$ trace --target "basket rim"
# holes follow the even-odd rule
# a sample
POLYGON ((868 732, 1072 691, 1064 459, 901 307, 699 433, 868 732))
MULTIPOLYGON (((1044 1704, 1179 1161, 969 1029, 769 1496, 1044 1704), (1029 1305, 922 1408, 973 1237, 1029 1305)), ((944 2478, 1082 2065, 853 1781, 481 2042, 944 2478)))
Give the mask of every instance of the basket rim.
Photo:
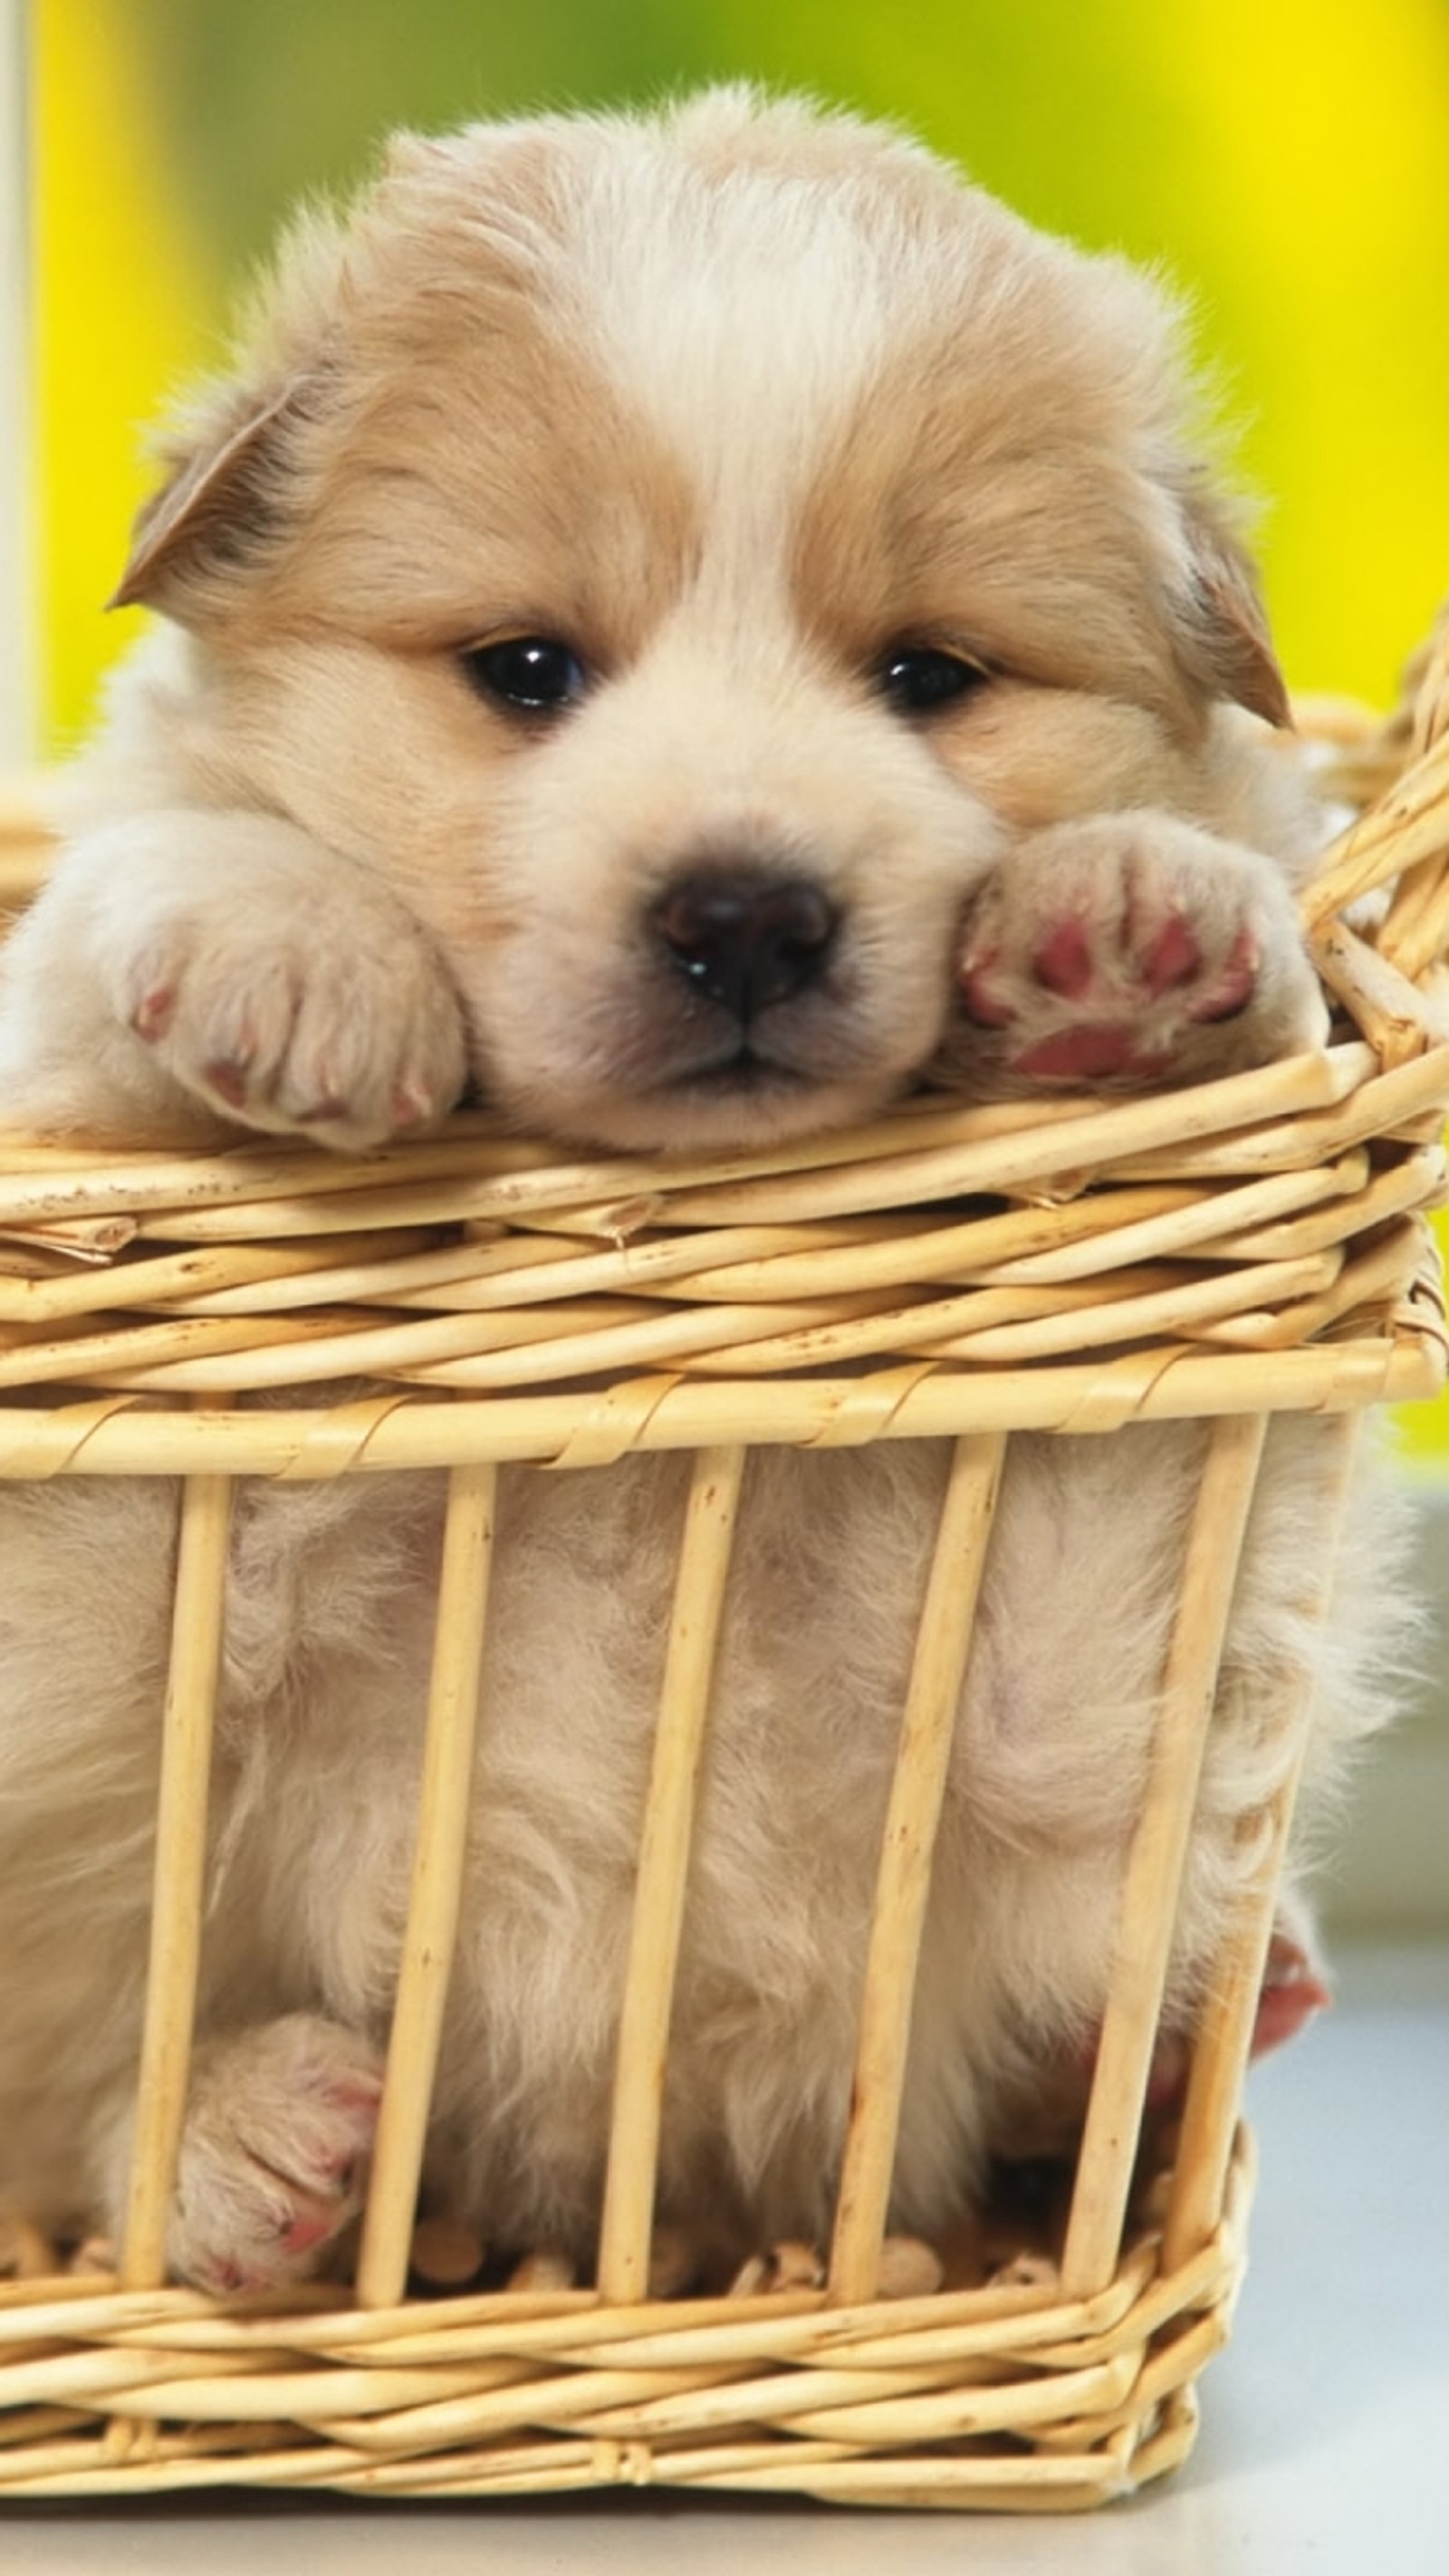
POLYGON ((1180 1090, 964 1105, 917 1095, 858 1128, 752 1154, 677 1158, 561 1153, 476 1112, 454 1115, 435 1135, 357 1155, 271 1138, 97 1150, 78 1140, 0 1134, 0 1475, 217 1469, 295 1476, 489 1457, 581 1464, 728 1436, 817 1445, 999 1427, 1075 1430, 1241 1409, 1326 1410, 1434 1395, 1445 1378, 1444 1302, 1425 1217, 1449 1189, 1440 1139, 1449 1104, 1449 623, 1431 653, 1414 720, 1389 729, 1408 765, 1329 849, 1300 901, 1311 952, 1340 1013, 1333 1041, 1310 1053, 1180 1090))

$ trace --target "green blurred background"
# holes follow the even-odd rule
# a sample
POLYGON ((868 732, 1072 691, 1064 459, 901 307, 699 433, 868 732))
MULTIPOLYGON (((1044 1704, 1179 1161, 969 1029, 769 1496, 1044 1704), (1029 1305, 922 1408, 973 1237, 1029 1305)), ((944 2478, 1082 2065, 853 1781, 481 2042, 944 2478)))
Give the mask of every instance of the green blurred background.
POLYGON ((1449 580, 1449 327, 1449 0, 1116 0, 954 0, 954 5, 870 7, 851 0, 537 0, 527 9, 466 0, 35 0, 30 13, 40 325, 42 723, 46 750, 62 748, 84 722, 104 660, 125 642, 134 618, 100 615, 144 481, 139 428, 188 376, 217 362, 228 301, 295 193, 344 186, 367 168, 378 138, 397 122, 436 124, 542 104, 644 97, 722 73, 791 84, 906 121, 1042 224, 1161 263, 1195 303, 1201 346, 1241 427, 1243 479, 1266 500, 1260 547, 1284 660, 1295 685, 1384 699, 1449 580))

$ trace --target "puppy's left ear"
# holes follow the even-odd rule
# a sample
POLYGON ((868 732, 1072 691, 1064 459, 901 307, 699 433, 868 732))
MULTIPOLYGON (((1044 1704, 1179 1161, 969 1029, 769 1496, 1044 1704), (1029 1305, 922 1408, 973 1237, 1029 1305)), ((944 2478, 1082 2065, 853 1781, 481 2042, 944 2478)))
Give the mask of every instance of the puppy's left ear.
POLYGON ((1289 695, 1273 647, 1255 573, 1246 552, 1211 503, 1194 493, 1185 508, 1190 555, 1187 592, 1176 603, 1179 655, 1191 679, 1211 697, 1232 700, 1280 728, 1292 725, 1289 695))

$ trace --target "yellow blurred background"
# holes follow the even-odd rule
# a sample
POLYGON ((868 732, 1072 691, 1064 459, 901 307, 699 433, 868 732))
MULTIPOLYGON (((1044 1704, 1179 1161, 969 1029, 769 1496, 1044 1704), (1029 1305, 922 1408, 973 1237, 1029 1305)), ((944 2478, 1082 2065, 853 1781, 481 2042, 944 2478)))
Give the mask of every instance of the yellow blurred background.
POLYGON ((1266 499, 1260 545, 1278 638, 1294 684, 1387 698, 1400 662, 1449 584, 1449 328, 1449 5, 1440 0, 1121 0, 960 0, 955 8, 911 11, 844 0, 633 0, 615 13, 590 0, 538 0, 527 13, 476 0, 32 0, 30 20, 39 332, 41 708, 46 748, 61 747, 85 720, 100 669, 134 622, 101 614, 145 480, 140 430, 186 378, 218 361, 231 294, 294 194, 353 180, 387 128, 564 101, 648 95, 678 81, 725 73, 793 83, 907 121, 1039 223, 1161 263, 1196 304, 1202 350, 1222 382, 1247 484, 1266 499))
MULTIPOLYGON (((26 18, 33 179, 38 536, 34 551, 40 753, 62 752, 85 726, 104 667, 134 631, 138 613, 102 614, 147 479, 141 430, 188 379, 223 360, 227 306, 287 202, 361 175, 386 129, 536 106, 653 95, 680 82, 724 74, 791 84, 906 122, 1041 224, 1158 264, 1191 298, 1201 351, 1221 385, 1246 485, 1266 502, 1258 541, 1280 650, 1293 685, 1389 701, 1401 663, 1449 586, 1449 5, 1440 0, 1133 0, 969 0, 918 11, 842 0, 535 1, 528 13, 477 0, 34 0, 26 18)), ((1409 1437, 1420 1450, 1445 1441, 1444 1408, 1420 1408, 1409 1437)))

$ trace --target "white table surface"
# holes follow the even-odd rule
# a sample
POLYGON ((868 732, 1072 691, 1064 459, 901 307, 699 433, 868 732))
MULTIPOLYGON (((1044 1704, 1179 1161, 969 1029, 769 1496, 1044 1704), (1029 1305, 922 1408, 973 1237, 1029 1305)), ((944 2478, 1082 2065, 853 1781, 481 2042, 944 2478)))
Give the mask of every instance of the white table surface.
POLYGON ((686 2563, 693 2576, 924 2576, 1068 2571, 1081 2576, 1441 2576, 1449 2554, 1449 1950, 1358 1954, 1341 1965, 1340 2003, 1292 2050, 1255 2073, 1251 2104, 1262 2156, 1249 2271, 1232 2346, 1203 2379, 1204 2424, 1192 2461, 1174 2480, 1126 2504, 1067 2519, 857 2513, 817 2506, 639 2497, 499 2506, 362 2507, 346 2499, 296 2501, 239 2495, 123 2507, 0 2507, 0 2576, 257 2576, 475 2576, 662 2576, 686 2563))

